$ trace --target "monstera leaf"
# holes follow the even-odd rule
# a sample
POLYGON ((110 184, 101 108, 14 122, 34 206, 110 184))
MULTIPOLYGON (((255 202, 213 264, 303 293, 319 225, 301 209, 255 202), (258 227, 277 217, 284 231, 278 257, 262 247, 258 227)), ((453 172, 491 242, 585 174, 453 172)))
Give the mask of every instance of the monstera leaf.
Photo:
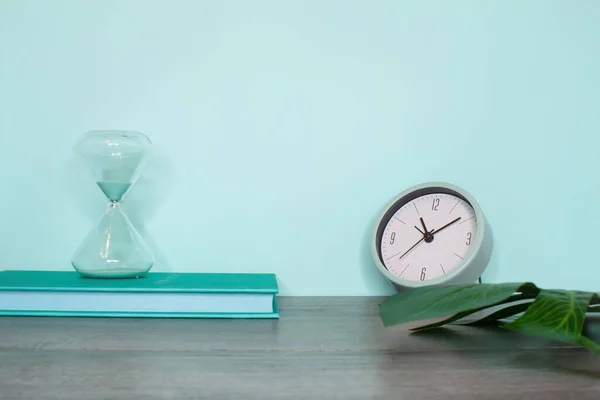
POLYGON ((575 291, 553 290, 542 290, 538 295, 535 300, 519 318, 505 325, 506 328, 530 334, 542 336, 576 345, 580 345, 590 350, 600 354, 600 346, 582 334, 587 312, 590 311, 591 302, 598 299, 598 295, 594 293, 575 291))
POLYGON ((496 325, 511 330, 561 341, 583 347, 600 355, 600 345, 585 335, 584 330, 587 315, 600 311, 600 295, 592 292, 541 289, 531 282, 519 283, 483 284, 469 284, 426 287, 400 292, 386 299, 380 306, 380 316, 384 326, 388 326, 429 319, 429 323, 413 328, 413 332, 438 328, 448 324, 457 323, 468 325, 496 325))

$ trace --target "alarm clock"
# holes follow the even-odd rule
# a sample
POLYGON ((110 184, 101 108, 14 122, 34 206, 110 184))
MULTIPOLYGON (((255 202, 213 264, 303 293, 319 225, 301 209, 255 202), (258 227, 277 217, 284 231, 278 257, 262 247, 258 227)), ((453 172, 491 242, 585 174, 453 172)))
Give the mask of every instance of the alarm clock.
POLYGON ((373 258, 378 269, 397 289, 402 290, 426 286, 465 283, 474 283, 479 279, 489 263, 493 248, 493 237, 491 228, 475 198, 465 190, 452 184, 440 182, 432 182, 411 187, 394 197, 382 210, 376 221, 371 244, 373 258))

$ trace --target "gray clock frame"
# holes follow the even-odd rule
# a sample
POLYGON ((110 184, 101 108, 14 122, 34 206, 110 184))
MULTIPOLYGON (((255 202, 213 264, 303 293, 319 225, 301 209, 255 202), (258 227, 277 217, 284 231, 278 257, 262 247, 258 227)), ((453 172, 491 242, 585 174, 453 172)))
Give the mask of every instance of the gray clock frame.
POLYGON ((384 207, 377 218, 371 240, 371 249, 373 260, 380 273, 387 279, 399 290, 405 290, 427 286, 468 283, 474 283, 479 279, 487 267, 493 251, 493 235, 492 230, 479 204, 471 194, 459 186, 445 182, 427 182, 408 188, 396 196, 389 202, 384 207), (420 196, 438 193, 450 194, 458 197, 469 203, 474 210, 476 218, 477 235, 469 251, 458 265, 446 274, 426 281, 413 281, 400 278, 389 271, 384 264, 381 254, 381 241, 385 227, 396 211, 409 202, 420 196))

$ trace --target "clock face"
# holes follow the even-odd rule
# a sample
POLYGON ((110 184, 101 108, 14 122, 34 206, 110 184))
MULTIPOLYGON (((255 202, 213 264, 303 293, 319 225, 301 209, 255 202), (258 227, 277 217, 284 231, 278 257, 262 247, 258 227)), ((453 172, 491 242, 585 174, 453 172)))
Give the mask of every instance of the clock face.
POLYGON ((381 257, 384 265, 392 274, 402 279, 413 281, 427 281, 447 274, 460 264, 474 244, 477 233, 477 222, 474 210, 469 203, 459 197, 444 193, 434 193, 418 197, 401 206, 392 216, 384 229, 380 245, 381 257))

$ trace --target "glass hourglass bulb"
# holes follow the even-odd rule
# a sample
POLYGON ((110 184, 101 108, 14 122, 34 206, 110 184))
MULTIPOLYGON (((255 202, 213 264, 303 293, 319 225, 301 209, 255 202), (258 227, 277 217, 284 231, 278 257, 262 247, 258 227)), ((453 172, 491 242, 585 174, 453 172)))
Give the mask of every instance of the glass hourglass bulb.
POLYGON ((106 209, 98 225, 90 231, 73 256, 72 265, 82 276, 92 278, 129 278, 142 276, 150 270, 154 262, 152 253, 123 210, 122 203, 125 196, 141 175, 147 164, 152 144, 149 138, 142 133, 129 131, 91 131, 82 135, 75 147, 75 151, 83 160, 92 173, 97 185, 109 201, 106 209))

